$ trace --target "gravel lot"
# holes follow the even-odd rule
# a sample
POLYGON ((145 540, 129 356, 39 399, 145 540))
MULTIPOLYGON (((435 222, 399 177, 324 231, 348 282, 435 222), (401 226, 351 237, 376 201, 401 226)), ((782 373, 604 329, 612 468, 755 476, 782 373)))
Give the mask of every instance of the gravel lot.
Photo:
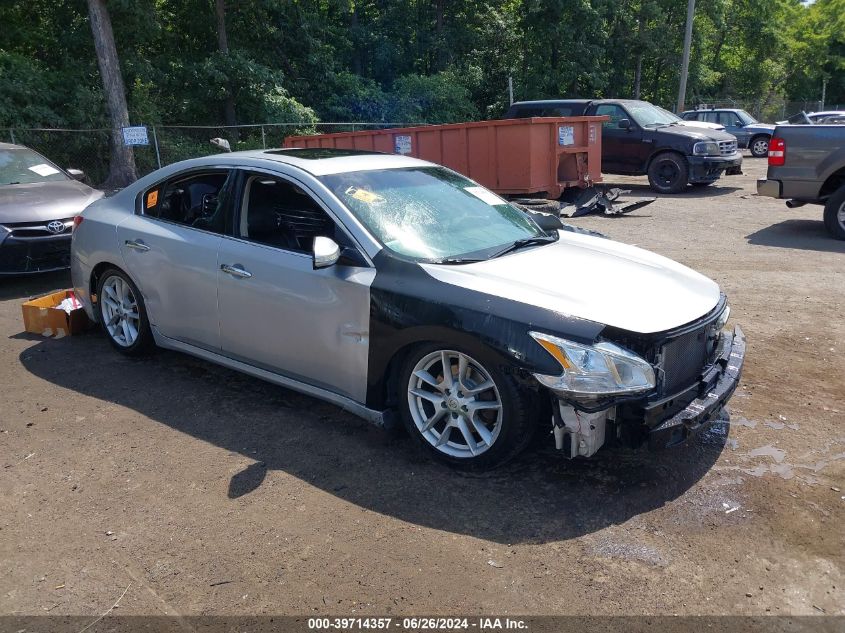
MULTIPOLYGON (((542 440, 516 462, 490 474, 467 476, 420 458, 405 436, 390 436, 329 405, 176 353, 162 352, 147 360, 127 360, 112 351, 99 331, 55 341, 23 333, 19 303, 29 296, 69 286, 67 273, 0 283, 0 614, 101 614, 120 597, 120 614, 619 614, 843 614, 845 495, 845 246, 825 235, 819 206, 787 210, 783 203, 755 196, 755 179, 764 174, 765 161, 745 158, 746 176, 725 178, 714 186, 664 198, 630 215, 616 218, 588 217, 572 221, 671 257, 718 280, 732 300, 732 322, 743 326, 750 343, 743 383, 731 403, 729 418, 686 447, 663 453, 604 451, 589 461, 565 461, 542 440)), ((631 187, 634 195, 650 195, 642 178, 608 178, 631 187)))

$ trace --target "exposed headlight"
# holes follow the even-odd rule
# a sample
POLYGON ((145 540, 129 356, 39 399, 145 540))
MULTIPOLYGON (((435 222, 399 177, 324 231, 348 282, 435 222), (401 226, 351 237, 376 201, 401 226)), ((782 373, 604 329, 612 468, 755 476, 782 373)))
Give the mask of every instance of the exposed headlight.
POLYGON ((719 143, 712 141, 705 142, 699 142, 694 144, 693 151, 693 155, 715 156, 719 156, 720 152, 719 143))
POLYGON ((589 346, 546 334, 531 331, 530 336, 561 364, 562 372, 560 376, 534 375, 542 384, 559 394, 577 399, 595 399, 609 396, 630 394, 652 390, 655 386, 655 377, 653 368, 648 362, 636 355, 618 346, 608 342, 602 342, 589 346))
POLYGON ((720 315, 714 323, 714 327, 716 332, 720 332, 725 326, 729 318, 730 314, 730 307, 726 305, 724 309, 720 315))

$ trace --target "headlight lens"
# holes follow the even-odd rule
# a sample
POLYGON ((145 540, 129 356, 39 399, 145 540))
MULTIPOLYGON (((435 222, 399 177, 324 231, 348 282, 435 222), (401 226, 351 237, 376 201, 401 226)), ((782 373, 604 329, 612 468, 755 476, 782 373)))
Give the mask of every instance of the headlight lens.
POLYGON ((718 334, 725 326, 729 318, 730 314, 730 307, 726 305, 723 311, 717 319, 714 324, 715 330, 718 334))
POLYGON ((706 142, 699 142, 694 144, 693 151, 694 155, 715 156, 720 155, 720 150, 718 142, 708 141, 706 142))
POLYGON ((601 342, 591 346, 581 344, 547 334, 531 331, 530 336, 561 364, 562 374, 558 376, 534 375, 540 382, 557 393, 579 399, 594 399, 609 396, 629 394, 647 391, 655 387, 655 377, 653 367, 642 358, 618 346, 608 342, 601 342))

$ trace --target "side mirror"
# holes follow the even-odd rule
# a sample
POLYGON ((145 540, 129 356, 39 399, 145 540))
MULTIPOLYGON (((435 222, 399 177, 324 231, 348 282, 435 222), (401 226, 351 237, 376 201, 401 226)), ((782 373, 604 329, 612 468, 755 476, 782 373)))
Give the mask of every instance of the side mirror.
POLYGON ((314 238, 312 255, 313 259, 313 267, 315 270, 329 267, 335 265, 340 257, 340 248, 336 242, 330 238, 322 236, 318 236, 314 238))
POLYGON ((73 179, 79 181, 83 181, 86 176, 84 171, 78 169, 68 168, 66 171, 73 179))
POLYGON ((744 123, 738 120, 733 123, 734 128, 735 127, 741 128, 744 127, 744 123))
POLYGON ((631 123, 630 119, 625 118, 618 120, 618 128, 627 130, 631 128, 631 123))

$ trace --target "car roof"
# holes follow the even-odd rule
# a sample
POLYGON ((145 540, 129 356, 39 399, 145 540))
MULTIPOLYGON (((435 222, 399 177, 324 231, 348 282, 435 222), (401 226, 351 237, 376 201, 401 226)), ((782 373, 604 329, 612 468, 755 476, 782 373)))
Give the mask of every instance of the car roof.
POLYGON ((198 166, 209 164, 248 164, 254 166, 258 163, 273 164, 287 164, 317 176, 360 171, 436 166, 432 163, 407 156, 358 150, 326 148, 278 148, 263 150, 253 150, 216 154, 184 162, 189 168, 193 162, 198 166))
POLYGON ((0 142, 0 150, 19 149, 29 149, 24 146, 10 143, 0 142))
POLYGON ((573 105, 571 104, 585 105, 589 104, 618 103, 626 104, 627 103, 649 103, 642 100, 630 99, 619 99, 613 98, 591 99, 574 98, 572 99, 552 99, 544 100, 522 101, 513 103, 512 106, 551 106, 560 104, 573 105))
POLYGON ((587 99, 549 99, 547 100, 534 100, 514 102, 511 106, 545 106, 559 104, 588 104, 593 100, 587 99))

